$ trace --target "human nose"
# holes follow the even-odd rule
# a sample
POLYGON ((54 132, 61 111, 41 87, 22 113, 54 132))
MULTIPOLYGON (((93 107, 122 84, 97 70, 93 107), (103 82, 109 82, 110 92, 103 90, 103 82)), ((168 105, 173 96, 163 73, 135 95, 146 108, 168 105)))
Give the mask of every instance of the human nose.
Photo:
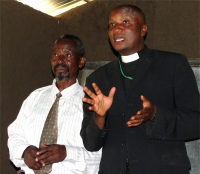
POLYGON ((114 28, 113 26, 113 31, 115 32, 119 32, 123 30, 123 28, 124 30, 123 25, 119 24, 115 24, 114 28))
POLYGON ((64 57, 65 59, 64 55, 58 55, 58 60, 57 60, 60 65, 62 62, 64 62, 64 57))

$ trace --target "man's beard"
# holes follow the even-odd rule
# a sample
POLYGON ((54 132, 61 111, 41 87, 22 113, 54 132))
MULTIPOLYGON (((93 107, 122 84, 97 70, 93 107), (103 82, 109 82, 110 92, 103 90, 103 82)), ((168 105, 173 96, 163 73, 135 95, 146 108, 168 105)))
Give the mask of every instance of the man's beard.
POLYGON ((56 79, 56 81, 65 81, 69 79, 69 75, 65 76, 60 73, 59 75, 55 77, 56 79))
POLYGON ((69 66, 68 66, 64 64, 58 64, 54 67, 53 71, 54 69, 54 73, 55 75, 56 81, 64 81, 68 80, 70 76, 68 72, 68 75, 65 76, 61 73, 58 74, 60 75, 56 75, 56 68, 60 66, 65 68, 67 73, 68 71, 69 73, 70 69, 69 66))

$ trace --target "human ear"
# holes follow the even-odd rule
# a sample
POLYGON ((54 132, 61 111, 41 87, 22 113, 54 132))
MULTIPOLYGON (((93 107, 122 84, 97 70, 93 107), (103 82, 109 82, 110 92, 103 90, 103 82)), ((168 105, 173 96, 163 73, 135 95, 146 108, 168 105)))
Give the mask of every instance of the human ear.
POLYGON ((141 36, 145 36, 147 32, 147 26, 144 24, 142 27, 141 32, 141 36))
POLYGON ((81 57, 79 61, 79 67, 80 69, 83 68, 86 62, 86 57, 81 57))

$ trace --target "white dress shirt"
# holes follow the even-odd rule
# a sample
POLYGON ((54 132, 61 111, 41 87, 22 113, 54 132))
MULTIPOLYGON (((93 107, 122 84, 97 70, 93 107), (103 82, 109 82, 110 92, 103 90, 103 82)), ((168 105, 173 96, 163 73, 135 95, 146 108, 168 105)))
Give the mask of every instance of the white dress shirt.
MULTIPOLYGON (((61 162, 53 164, 51 174, 97 174, 98 172, 101 155, 101 150, 98 152, 88 152, 84 147, 80 136, 80 132, 83 116, 82 104, 82 100, 84 93, 82 88, 79 84, 77 79, 76 83, 65 89, 61 93, 62 95, 59 101, 58 120, 58 137, 57 144, 61 144, 66 146, 67 154, 66 158, 61 162)), ((26 174, 34 174, 33 170, 29 169, 25 163, 23 158, 21 158, 24 151, 28 146, 33 145, 39 147, 40 138, 41 134, 46 118, 51 107, 55 100, 56 95, 59 91, 55 84, 55 79, 52 85, 37 89, 31 93, 23 103, 18 115, 16 119, 13 123, 9 125, 8 130, 8 144, 10 156, 10 160, 14 163, 16 167, 19 167, 24 170, 26 174)))

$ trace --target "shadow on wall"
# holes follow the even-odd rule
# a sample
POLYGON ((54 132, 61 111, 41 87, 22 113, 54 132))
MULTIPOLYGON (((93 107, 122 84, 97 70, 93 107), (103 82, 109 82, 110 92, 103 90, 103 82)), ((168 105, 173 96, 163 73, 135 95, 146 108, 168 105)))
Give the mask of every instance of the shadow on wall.
MULTIPOLYGON (((200 140, 198 140, 194 141, 186 142, 186 146, 188 155, 191 163, 191 167, 192 169, 190 173, 191 174, 200 174, 200 140)), ((87 62, 83 70, 81 70, 78 77, 80 85, 83 86, 85 85, 85 81, 86 77, 96 69, 105 64, 109 62, 110 61, 101 61, 97 62, 87 62)), ((189 62, 192 68, 196 78, 198 86, 199 91, 200 93, 200 63, 199 59, 189 59, 189 62)))

